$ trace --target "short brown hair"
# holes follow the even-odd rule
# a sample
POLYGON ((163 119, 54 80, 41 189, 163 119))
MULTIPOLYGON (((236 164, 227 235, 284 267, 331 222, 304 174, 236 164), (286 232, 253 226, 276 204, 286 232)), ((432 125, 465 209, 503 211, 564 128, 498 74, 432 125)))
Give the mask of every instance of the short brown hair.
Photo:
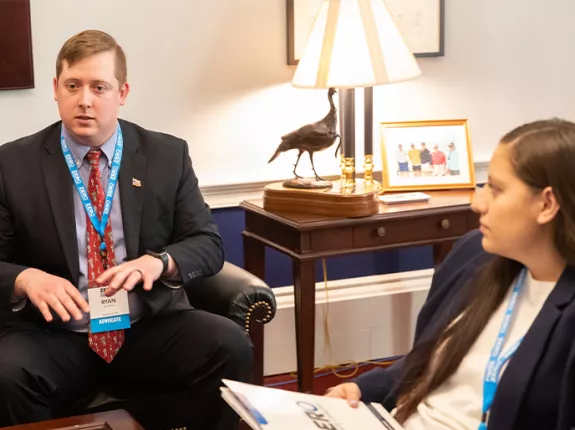
POLYGON ((123 50, 113 37, 106 33, 98 30, 86 30, 75 35, 68 39, 62 47, 58 55, 56 65, 56 76, 58 79, 62 71, 64 60, 70 67, 76 62, 95 54, 111 51, 115 53, 115 75, 119 83, 120 87, 126 83, 127 79, 127 64, 125 54, 123 50))

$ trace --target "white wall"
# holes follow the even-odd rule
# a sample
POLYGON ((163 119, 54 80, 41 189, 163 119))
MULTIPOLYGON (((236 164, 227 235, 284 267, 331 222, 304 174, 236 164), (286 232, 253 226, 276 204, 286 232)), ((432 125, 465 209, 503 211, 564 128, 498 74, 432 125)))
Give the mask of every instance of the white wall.
MULTIPOLYGON (((411 349, 418 314, 427 296, 433 273, 432 269, 346 279, 328 282, 327 293, 323 282, 316 283, 316 321, 314 330, 315 336, 315 367, 331 367, 340 363, 360 362, 403 355, 411 349)), ((265 326, 264 375, 274 375, 297 371, 297 363, 293 287, 274 288, 278 305, 275 318, 265 326)))
MULTIPOLYGON (((295 154, 285 154, 269 166, 267 161, 284 133, 323 117, 328 108, 324 90, 302 90, 289 85, 295 67, 286 65, 285 0, 101 0, 97 2, 80 2, 76 0, 31 0, 36 89, 0 93, 0 143, 33 132, 58 119, 51 92, 55 58, 62 43, 71 35, 85 28, 98 28, 111 32, 127 51, 132 92, 122 115, 147 127, 176 134, 188 140, 195 167, 203 186, 281 179, 290 176, 295 154)), ((575 58, 571 55, 575 47, 575 2, 568 0, 541 2, 518 0, 446 0, 446 57, 419 60, 424 76, 415 81, 375 89, 375 122, 386 121, 468 117, 476 162, 488 159, 500 135, 515 125, 541 117, 558 116, 575 119, 575 58)), ((338 174, 338 167, 331 150, 317 156, 320 174, 338 174)), ((307 160, 301 160, 302 173, 309 167, 307 160)), ((358 117, 358 139, 362 136, 361 121, 358 117)))

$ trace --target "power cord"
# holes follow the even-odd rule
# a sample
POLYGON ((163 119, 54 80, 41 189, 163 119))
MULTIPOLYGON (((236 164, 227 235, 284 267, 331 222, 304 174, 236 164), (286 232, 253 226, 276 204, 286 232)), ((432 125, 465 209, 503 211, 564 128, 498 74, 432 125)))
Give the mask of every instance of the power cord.
MULTIPOLYGON (((326 375, 325 371, 329 371, 339 378, 346 379, 354 377, 358 372, 360 368, 368 364, 387 367, 393 363, 397 358, 390 358, 390 359, 378 361, 373 360, 359 361, 351 361, 339 364, 331 364, 322 366, 314 369, 314 374, 318 376, 324 376, 326 375), (338 373, 338 370, 350 371, 350 373, 338 373), (317 375, 319 373, 323 373, 321 375, 317 375)), ((333 361, 333 352, 331 342, 329 327, 329 298, 326 259, 321 259, 324 283, 325 303, 323 318, 324 336, 324 349, 323 354, 328 350, 328 357, 333 361)), ((293 372, 289 374, 293 377, 297 377, 297 372, 293 372)))

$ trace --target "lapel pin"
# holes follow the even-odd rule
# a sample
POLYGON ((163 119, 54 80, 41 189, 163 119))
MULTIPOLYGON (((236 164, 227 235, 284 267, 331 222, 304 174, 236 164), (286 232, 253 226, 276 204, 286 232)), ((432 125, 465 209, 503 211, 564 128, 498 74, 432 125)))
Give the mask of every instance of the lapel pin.
POLYGON ((135 187, 141 187, 141 181, 135 178, 132 178, 132 185, 135 187))

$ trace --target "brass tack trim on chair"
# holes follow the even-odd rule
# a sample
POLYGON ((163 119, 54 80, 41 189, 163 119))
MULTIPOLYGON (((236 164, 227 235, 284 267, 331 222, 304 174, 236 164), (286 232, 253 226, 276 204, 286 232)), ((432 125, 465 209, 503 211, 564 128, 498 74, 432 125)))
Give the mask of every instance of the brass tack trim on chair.
POLYGON ((267 308, 267 312, 266 316, 262 319, 261 323, 265 324, 266 323, 270 321, 272 312, 271 306, 266 302, 264 301, 258 301, 250 307, 246 313, 245 326, 245 331, 249 333, 249 327, 251 316, 251 315, 255 309, 259 307, 264 306, 267 308))

